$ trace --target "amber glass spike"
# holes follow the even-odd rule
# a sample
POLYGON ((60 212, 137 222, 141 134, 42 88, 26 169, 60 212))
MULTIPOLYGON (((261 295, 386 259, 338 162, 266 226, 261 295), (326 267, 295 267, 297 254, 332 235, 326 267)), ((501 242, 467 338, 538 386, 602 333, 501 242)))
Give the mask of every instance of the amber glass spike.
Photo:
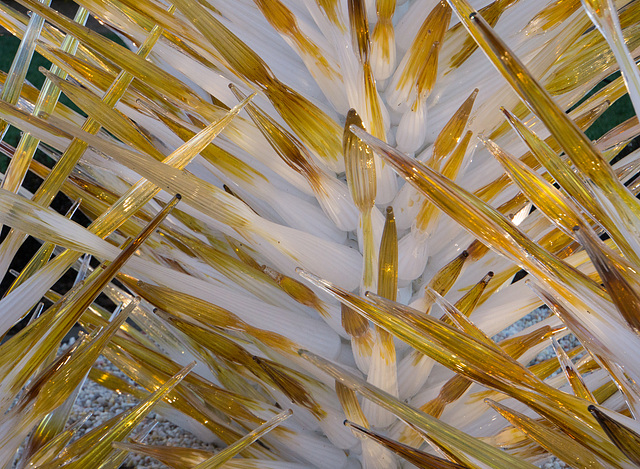
POLYGON ((594 469, 603 469, 607 466, 594 454, 574 440, 561 432, 550 428, 531 418, 526 416, 490 399, 484 401, 493 408, 513 425, 550 452, 563 461, 574 467, 594 469))
POLYGON ((587 409, 592 413, 606 433, 620 450, 632 461, 637 465, 640 465, 640 434, 636 431, 630 428, 620 421, 614 419, 607 413, 601 410, 596 405, 592 405, 587 409))
POLYGON ((451 462, 447 460, 429 454, 398 442, 384 436, 376 432, 349 421, 345 421, 345 425, 358 433, 371 439, 392 451, 407 461, 418 467, 422 467, 436 469, 466 469, 465 467, 451 462))

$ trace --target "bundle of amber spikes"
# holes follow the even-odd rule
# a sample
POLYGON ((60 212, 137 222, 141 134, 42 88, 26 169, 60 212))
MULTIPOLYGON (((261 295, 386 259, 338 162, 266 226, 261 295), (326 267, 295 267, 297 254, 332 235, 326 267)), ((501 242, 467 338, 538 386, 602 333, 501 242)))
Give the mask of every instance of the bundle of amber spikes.
POLYGON ((640 79, 635 59, 640 52, 640 1, 586 0, 200 0, 81 0, 73 21, 50 8, 48 0, 17 0, 28 16, 0 1, 0 25, 22 40, 9 73, 0 75, 0 136, 12 125, 22 131, 18 144, 1 143, 2 152, 11 158, 0 187, 0 222, 11 229, 0 245, 0 275, 5 275, 27 235, 43 243, 0 301, 0 468, 118 468, 131 452, 150 456, 173 468, 529 468, 555 457, 574 468, 630 468, 640 464, 640 204, 640 153, 623 150, 640 132, 635 115, 593 142, 584 134, 613 102, 626 97, 640 111, 640 79), (71 409, 87 378, 138 404, 82 435, 79 422, 70 421, 71 409), (145 444, 151 410, 221 448, 216 452, 145 444), (500 341, 491 339, 543 304, 553 313, 546 319, 500 341), (49 208, 56 194, 64 193, 92 222, 86 227, 49 208), (35 52, 52 62, 40 90, 24 80, 35 52), (70 269, 77 271, 75 286, 60 295, 50 288, 70 269), (79 341, 59 354, 60 343, 76 323, 84 329, 79 341), (115 34, 105 36, 83 26, 91 14, 115 34), (23 184, 28 170, 44 180, 32 194, 23 184), (121 372, 120 376, 93 366, 101 354, 121 372), (571 333, 579 344, 567 352, 556 341, 571 333), (557 356, 531 365, 532 359, 551 345, 557 356), (51 169, 33 158, 37 149, 55 160, 51 169), (95 300, 102 292, 118 305, 114 312, 95 300), (12 336, 8 330, 28 316, 28 325, 12 336), (58 101, 63 93, 75 106, 58 101))

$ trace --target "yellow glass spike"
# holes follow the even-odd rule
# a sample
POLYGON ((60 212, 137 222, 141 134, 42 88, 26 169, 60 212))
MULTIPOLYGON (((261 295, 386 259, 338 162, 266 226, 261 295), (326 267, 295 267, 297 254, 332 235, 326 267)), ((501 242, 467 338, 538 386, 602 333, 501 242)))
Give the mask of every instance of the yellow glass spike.
MULTIPOLYGON (((240 365, 251 371, 255 369, 256 365, 253 359, 253 355, 248 352, 242 347, 229 338, 213 330, 208 329, 184 320, 180 318, 166 314, 166 320, 178 329, 187 335, 195 339, 197 343, 208 349, 219 359, 240 365)), ((160 311, 157 310, 154 312, 162 317, 165 315, 160 311)))
MULTIPOLYGON (((557 334, 567 329, 566 326, 560 326, 553 328, 549 326, 542 326, 532 331, 528 334, 507 338, 500 342, 500 347, 509 355, 516 359, 520 358, 524 353, 532 347, 545 341, 557 334)), ((578 352, 573 351, 573 355, 578 352)), ((539 376, 536 372, 535 374, 539 376)))
POLYGON ((583 0, 582 4, 590 19, 607 42, 613 53, 618 66, 624 79, 633 106, 636 113, 640 112, 640 74, 624 38, 620 19, 617 12, 617 8, 612 0, 583 0))
MULTIPOLYGON (((574 118, 574 120, 579 127, 584 131, 585 131, 599 118, 604 114, 604 112, 610 108, 611 103, 609 100, 605 100, 605 101, 587 110, 585 113, 581 114, 574 118)), ((555 141, 553 146, 559 147, 555 141)))
POLYGON ((378 276, 378 295, 395 301, 397 294, 398 262, 398 243, 396 226, 392 207, 388 206, 386 210, 386 219, 381 242, 380 249, 378 276))
POLYGON ((183 13, 214 47, 231 69, 243 79, 254 83, 262 89, 281 115, 302 141, 306 144, 334 170, 340 170, 342 166, 338 159, 340 130, 336 122, 308 100, 276 79, 272 72, 258 55, 196 1, 190 0, 179 0, 176 4, 179 10, 183 13))
POLYGON ((488 203, 490 202, 508 186, 511 180, 506 175, 502 174, 497 178, 474 192, 475 195, 482 200, 488 203))
MULTIPOLYGON (((559 364, 557 358, 552 357, 539 363, 533 365, 529 367, 532 372, 541 379, 545 379, 558 370, 559 364)), ((575 356, 585 350, 582 346, 577 346, 570 350, 567 354, 570 358, 575 356)))
MULTIPOLYGON (((65 152, 50 175, 34 194, 34 201, 45 206, 49 205, 87 147, 85 142, 75 139, 65 152)), ((103 103, 112 107, 118 102, 133 79, 132 75, 126 72, 121 72, 102 98, 103 103)), ((151 64, 143 59, 150 53, 151 49, 160 37, 162 31, 160 27, 155 27, 140 48, 137 55, 125 50, 128 54, 150 65, 151 64)), ((70 32, 79 37, 74 31, 80 31, 86 34, 87 30, 70 22, 51 10, 49 13, 59 19, 66 25, 70 27, 70 32)), ((94 119, 88 119, 83 126, 83 130, 96 134, 100 126, 94 119)), ((9 238, 2 246, 11 246, 9 238)), ((13 231, 9 236, 14 238, 19 235, 13 231)), ((55 77, 59 83, 63 81, 55 77)), ((105 40, 110 47, 109 41, 105 40)))
POLYGON ((242 369, 234 366, 224 366, 214 358, 209 356, 201 347, 199 352, 203 357, 224 388, 238 395, 242 395, 257 402, 264 401, 265 393, 269 395, 269 391, 265 389, 265 386, 255 387, 255 381, 248 376, 241 376, 242 369))
POLYGON ((143 400, 149 394, 139 388, 132 385, 123 379, 109 372, 100 369, 93 366, 88 374, 88 378, 106 388, 111 390, 119 395, 126 394, 131 395, 140 400, 143 400))
MULTIPOLYGON (((468 131, 448 158, 441 171, 443 176, 451 180, 455 180, 460 170, 469 144, 473 133, 468 131)), ((432 203, 425 199, 416 217, 416 228, 421 231, 429 234, 438 219, 439 212, 432 203)), ((436 155, 434 151, 433 159, 430 163, 435 168, 439 168, 440 163, 435 160, 436 155)))
MULTIPOLYGON (((179 16, 175 17, 168 13, 164 4, 156 2, 151 2, 142 4, 131 0, 123 0, 116 3, 112 8, 117 10, 119 14, 124 14, 129 20, 140 28, 148 31, 156 24, 160 25, 167 31, 172 31, 180 37, 171 37, 171 34, 165 32, 165 38, 170 40, 175 44, 182 45, 182 49, 187 51, 191 49, 191 55, 197 55, 187 43, 195 41, 198 36, 184 19, 179 16)), ((96 0, 86 0, 87 7, 91 8, 95 8, 96 12, 100 12, 103 19, 107 15, 106 11, 110 11, 104 4, 96 0)), ((219 13, 218 9, 211 7, 212 12, 219 13)))
POLYGON ((371 439, 386 448, 392 451, 417 467, 426 467, 434 469, 463 469, 465 467, 444 459, 429 454, 393 440, 353 422, 345 421, 345 425, 359 434, 371 439))
MULTIPOLYGON (((600 363, 609 373, 610 377, 614 380, 617 387, 625 394, 633 395, 637 392, 629 386, 634 386, 625 374, 620 371, 619 365, 613 364, 608 357, 610 353, 607 346, 587 328, 583 324, 572 310, 566 307, 546 291, 534 283, 528 280, 524 280, 528 285, 551 309, 572 331, 579 339, 582 343, 587 345, 589 351, 598 359, 600 363)), ((634 400, 627 400, 630 407, 634 406, 634 400)))
POLYGON ((313 291, 301 282, 291 277, 285 275, 267 266, 261 266, 261 270, 275 281, 285 292, 299 303, 312 308, 319 312, 323 317, 327 317, 328 313, 324 303, 313 291))
MULTIPOLYGON (((224 335, 172 316, 166 315, 159 311, 155 312, 188 336, 194 339, 193 346, 198 349, 207 348, 214 356, 220 366, 226 366, 255 381, 256 377, 271 387, 275 387, 281 390, 294 401, 308 408, 321 419, 326 415, 309 394, 303 385, 290 370, 282 370, 269 361, 253 356, 231 338, 224 335)), ((219 404, 215 402, 210 403, 222 410, 235 420, 249 423, 253 425, 258 424, 257 418, 248 411, 237 398, 233 397, 223 400, 224 394, 220 389, 219 404)), ((248 408, 254 405, 247 399, 242 399, 248 408)), ((259 401, 265 399, 260 395, 259 401)))
POLYGON ((626 89, 622 77, 619 77, 592 95, 579 105, 571 112, 578 113, 585 112, 592 108, 612 103, 616 101, 626 94, 626 89))
POLYGON ((429 282, 425 290, 426 294, 427 289, 431 289, 444 296, 452 287, 458 278, 469 256, 468 251, 463 251, 451 261, 439 270, 429 282))
POLYGON ((273 295, 275 291, 283 290, 290 296, 300 303, 313 308, 323 315, 328 315, 324 304, 310 289, 300 282, 266 266, 257 266, 253 269, 244 262, 218 249, 203 243, 199 240, 185 236, 173 230, 168 230, 165 234, 174 243, 180 243, 187 249, 205 261, 230 280, 246 289, 267 303, 274 304, 273 295))
MULTIPOLYGON (((96 123, 108 130, 121 139, 135 148, 148 154, 161 161, 165 158, 140 131, 135 124, 110 105, 101 100, 90 92, 80 87, 62 79, 41 68, 40 71, 57 86, 80 108, 86 110, 96 123)), ((82 127, 87 128, 87 123, 82 127)))
POLYGON ((365 63, 369 60, 370 48, 368 21, 364 2, 360 0, 349 0, 348 5, 351 32, 353 45, 359 56, 361 63, 365 63))
MULTIPOLYGON (((103 64, 99 61, 89 61, 78 56, 71 55, 61 50, 45 46, 42 55, 70 75, 84 87, 94 90, 98 95, 103 90, 107 90, 121 72, 120 68, 113 69, 107 64, 103 64)), ((167 93, 161 92, 150 84, 142 81, 134 76, 132 83, 121 98, 122 102, 133 108, 143 108, 156 107, 164 111, 180 115, 185 104, 180 102, 176 103, 176 99, 167 93)), ((193 109, 206 118, 213 116, 214 121, 223 111, 229 110, 226 106, 220 106, 219 103, 211 104, 202 101, 198 103, 193 102, 193 109)))
MULTIPOLYGON (((81 384, 77 384, 77 377, 75 377, 76 387, 73 386, 74 380, 73 374, 69 373, 72 377, 67 377, 64 386, 71 391, 62 404, 45 416, 31 433, 23 449, 22 459, 27 459, 46 446, 52 441, 63 431, 70 416, 74 404, 81 388, 81 384)), ((86 366, 94 362, 105 343, 105 338, 108 342, 111 335, 117 332, 138 302, 134 301, 123 311, 115 310, 114 318, 110 324, 106 324, 101 333, 101 337, 89 345, 88 355, 86 349, 77 352, 70 359, 70 366, 74 368, 73 372, 83 380, 86 375, 86 366)), ((47 369, 55 359, 57 351, 54 350, 41 366, 41 370, 47 369)), ((34 312, 34 317, 38 317, 34 312)))
POLYGON ((243 78, 265 88, 270 85, 275 79, 272 72, 261 58, 218 20, 206 10, 204 6, 191 0, 179 0, 174 3, 178 8, 193 24, 217 50, 233 71, 243 78))
POLYGON ((493 278, 494 274, 493 272, 489 272, 462 297, 455 303, 455 307, 463 314, 468 317, 473 311, 478 304, 481 297, 491 279, 493 278))
POLYGON ((476 238, 469 246, 466 250, 469 255, 469 261, 474 262, 478 260, 484 256, 490 249, 476 238))
POLYGON ((213 456, 212 452, 199 449, 160 445, 151 445, 129 442, 113 442, 114 448, 151 457, 160 461, 168 466, 173 468, 190 467, 194 467, 203 462, 209 459, 213 456))
POLYGON ((490 348, 455 328, 407 307, 375 295, 368 293, 366 297, 375 299, 375 305, 307 272, 301 270, 300 275, 317 286, 330 293, 368 319, 392 333, 426 355, 459 372, 464 368, 470 378, 501 387, 516 395, 519 394, 514 385, 538 389, 541 383, 520 366, 515 364, 502 353, 490 348), (455 347, 455 357, 444 351, 450 347, 455 347), (461 360, 468 360, 465 366, 461 366, 461 360), (430 341, 424 341, 425 337, 429 337, 430 341), (478 365, 470 366, 473 361, 478 365), (488 367, 492 369, 488 375, 488 367))
MULTIPOLYGON (((566 234, 561 230, 557 228, 554 228, 542 236, 538 240, 538 244, 561 259, 565 259, 572 254, 579 248, 579 244, 571 237, 566 234)), ((537 224, 545 223, 539 219, 538 219, 537 224)), ((596 229, 601 232, 600 228, 596 226, 596 229)))
MULTIPOLYGON (((120 45, 73 22, 50 8, 43 7, 34 0, 21 0, 24 6, 35 11, 56 26, 78 38, 84 44, 90 47, 129 73, 163 90, 179 102, 185 102, 196 107, 201 100, 192 90, 156 65, 146 60, 141 56, 120 45)), ((163 32, 160 26, 157 31, 158 37, 163 32)))
MULTIPOLYGON (((243 424, 256 425, 257 418, 253 416, 236 401, 237 397, 229 392, 210 383, 195 375, 189 375, 189 388, 181 384, 165 398, 165 401, 177 410, 194 419, 205 427, 227 444, 231 444, 242 436, 229 422, 229 417, 235 417, 243 424), (221 415, 216 411, 228 412, 228 415, 221 415), (250 419, 245 420, 248 415, 250 419)), ((116 337, 105 351, 104 355, 129 377, 150 391, 158 389, 164 380, 181 366, 161 355, 147 348, 142 348, 133 342, 116 337)), ((253 448, 246 452, 247 456, 257 456, 264 453, 260 448, 253 448)), ((79 453, 87 450, 80 448, 73 450, 79 453)))
MULTIPOLYGON (((55 74, 65 81, 70 76, 88 88, 101 91, 107 90, 118 74, 118 72, 109 68, 105 68, 103 64, 95 63, 79 56, 70 54, 60 49, 50 46, 45 45, 42 50, 41 54, 46 58, 53 63, 56 68, 62 71, 62 74, 55 74)), ((48 112, 42 111, 33 114, 36 115, 51 114, 55 112, 60 112, 60 109, 53 109, 48 112)), ((125 95, 122 99, 126 102, 129 97, 125 95)), ((66 111, 62 114, 71 115, 71 111, 66 111)))
POLYGON ((246 447, 250 445, 287 419, 294 413, 289 409, 275 416, 271 419, 249 433, 232 445, 217 453, 213 456, 194 467, 194 469, 214 469, 220 467, 240 452, 246 447))
POLYGON ((635 431, 627 426, 621 421, 612 418, 610 414, 602 410, 598 406, 590 405, 589 409, 603 429, 620 450, 636 465, 640 465, 640 435, 635 431))
POLYGON ((60 458, 72 459, 74 455, 80 455, 88 450, 91 444, 87 444, 87 441, 91 440, 91 442, 96 441, 107 432, 109 428, 121 419, 122 415, 117 415, 104 422, 101 426, 93 428, 79 438, 67 445, 62 452, 58 453, 47 462, 48 466, 45 463, 42 467, 48 469, 52 469, 56 467, 60 467, 59 464, 61 463, 60 458))
MULTIPOLYGON (((386 217, 380 247, 378 270, 378 279, 377 294, 395 302, 397 296, 398 270, 398 242, 396 225, 393 210, 390 205, 386 210, 386 217)), ((397 381, 397 358, 396 349, 392 335, 384 329, 376 326, 375 343, 372 350, 371 361, 368 377, 369 381, 377 384, 387 390, 394 395, 398 394, 397 381)))
MULTIPOLYGON (((82 201, 83 212, 90 217, 93 215, 97 218, 109 208, 109 203, 118 199, 110 193, 102 191, 94 192, 97 187, 84 184, 77 177, 71 177, 63 182, 62 188, 64 192, 69 198, 82 201)), ((134 216, 129 217, 120 228, 120 234, 126 237, 135 237, 146 223, 151 219, 151 213, 145 209, 134 216)), ((34 160, 30 166, 33 172, 38 175, 46 176, 51 172, 48 168, 34 160)), ((63 245, 65 244, 60 238, 54 237, 57 243, 63 245)), ((45 210, 37 205, 33 205, 35 211, 45 210)), ((149 244, 154 247, 154 240, 149 244)), ((13 235, 17 232, 13 230, 13 235)))
POLYGON ((46 444, 40 448, 37 452, 27 459, 21 457, 21 462, 24 461, 24 467, 37 467, 49 462, 55 458, 67 445, 77 432, 92 414, 88 414, 88 415, 80 419, 65 430, 59 433, 46 444))
MULTIPOLYGON (((106 236, 118 227, 134 211, 134 207, 138 208, 143 206, 159 192, 161 184, 156 185, 149 181, 142 179, 135 184, 112 205, 109 211, 105 212, 90 225, 89 229, 100 236, 106 236)), ((158 161, 155 167, 158 171, 164 170, 169 171, 183 168, 227 126, 233 118, 247 103, 251 99, 249 97, 230 110, 228 114, 218 121, 212 123, 187 142, 181 146, 165 158, 162 165, 158 161)), ((132 154, 117 146, 113 146, 104 140, 84 133, 79 132, 83 139, 98 147, 104 145, 110 149, 106 152, 113 155, 118 154, 132 156, 132 154)), ((141 167, 149 167, 149 163, 156 160, 150 159, 141 167)), ((59 122, 61 126, 67 125, 59 122)))
POLYGON ((584 230, 576 226, 573 232, 589 255, 614 303, 621 315, 630 327, 638 334, 640 334, 640 293, 630 284, 607 255, 603 251, 599 238, 592 236, 584 230))
MULTIPOLYGON (((106 386, 144 401, 181 367, 183 353, 197 357, 202 375, 191 374, 164 397, 158 415, 184 421, 230 445, 293 401, 303 414, 288 422, 222 465, 240 467, 270 467, 282 459, 322 466, 325 434, 335 448, 325 447, 338 468, 357 459, 372 467, 396 461, 389 446, 421 465, 445 463, 422 453, 420 436, 454 467, 530 467, 550 454, 520 429, 503 420, 477 442, 459 422, 495 411, 481 401, 487 396, 537 420, 527 421, 548 440, 567 438, 602 467, 626 468, 636 461, 610 439, 586 407, 609 397, 610 417, 640 435, 637 424, 616 415, 638 415, 637 371, 629 351, 640 332, 640 240, 640 209, 600 167, 586 171, 588 164, 608 164, 639 126, 632 118, 595 143, 603 158, 594 159, 585 145, 569 156, 556 140, 564 132, 562 111, 583 131, 623 92, 620 79, 577 106, 580 95, 616 66, 609 55, 590 69, 604 45, 576 0, 485 0, 487 20, 505 31, 560 109, 552 112, 509 51, 486 39, 483 46, 497 63, 512 65, 510 78, 542 119, 512 93, 482 94, 482 108, 475 107, 473 87, 510 86, 491 82, 487 60, 464 28, 464 22, 482 39, 492 38, 471 12, 449 30, 452 7, 445 1, 422 2, 397 0, 254 0, 234 6, 219 1, 183 0, 176 18, 158 0, 81 0, 85 8, 112 25, 135 48, 148 34, 160 41, 147 61, 150 42, 137 53, 111 45, 105 37, 72 24, 35 0, 18 0, 47 21, 36 47, 71 79, 50 77, 51 88, 63 88, 90 112, 89 129, 79 130, 86 118, 62 105, 42 116, 32 110, 39 91, 25 82, 18 107, 0 101, 1 117, 42 143, 42 151, 56 160, 70 141, 72 151, 53 172, 29 165, 50 179, 32 203, 0 190, 0 198, 15 208, 0 215, 14 230, 0 248, 0 271, 26 234, 95 253, 110 252, 95 234, 115 246, 136 235, 175 192, 190 204, 138 248, 130 267, 145 281, 123 274, 103 291, 114 300, 140 294, 146 303, 134 310, 136 324, 120 324, 102 353, 136 383, 135 387, 98 370, 90 376, 106 386), (419 28, 424 46, 407 94, 429 99, 427 138, 434 148, 405 159, 362 131, 383 137, 371 123, 366 103, 360 111, 365 125, 346 114, 349 104, 324 100, 345 91, 316 86, 308 54, 319 54, 317 67, 338 62, 359 84, 358 100, 384 91, 394 133, 402 113, 421 103, 393 99, 404 62, 390 82, 382 82, 375 64, 376 5, 378 24, 399 34, 398 52, 405 52, 419 28), (495 316, 513 304, 511 314, 542 304, 511 279, 520 270, 568 311, 563 319, 585 346, 569 352, 594 354, 573 364, 563 356, 575 393, 558 377, 547 379, 558 367, 557 360, 523 368, 519 362, 567 329, 548 325, 495 344, 468 319, 474 310, 492 330, 508 319, 495 316), (383 226, 374 199, 391 198, 387 185, 398 177, 379 169, 390 161, 409 184, 393 202, 400 229, 420 227, 443 248, 421 282, 428 287, 414 310, 393 300, 415 293, 406 283, 397 291, 397 236, 388 215, 378 252, 371 241, 383 226), (229 311, 202 300, 208 281, 223 305, 247 292, 268 308, 309 315, 318 325, 308 340, 329 353, 318 369, 296 353, 299 346, 291 339, 253 326, 252 312, 237 304, 229 311), (223 87, 231 80, 248 95, 257 89, 269 103, 261 108, 271 140, 281 139, 283 130, 297 142, 278 142, 300 153, 314 168, 307 174, 322 181, 309 191, 304 178, 278 161, 271 167, 259 148, 273 154, 252 121, 239 116, 211 143, 234 95, 223 87), (501 146, 521 152, 501 158, 524 189, 498 174, 499 166, 473 162, 462 179, 457 176, 481 129, 501 146), (379 174, 368 172, 370 185, 351 198, 342 137, 354 148, 365 148, 379 174), (86 232, 42 207, 60 187, 73 198, 83 196, 83 213, 96 220, 86 232), (288 221, 314 215, 287 212, 313 201, 314 192, 325 214, 331 201, 338 220, 350 219, 351 227, 334 229, 323 216, 309 224, 312 234, 290 228, 288 221), (450 315, 440 320, 426 312, 436 296, 429 289, 461 299, 453 306, 438 298, 450 315), (297 264, 332 281, 312 280, 326 291, 288 276, 297 264), (531 150, 526 151, 496 109, 501 98, 515 117, 509 119, 531 150), (68 29, 81 45, 76 56, 59 49, 68 29), (259 39, 282 37, 303 59, 259 39), (398 373, 381 365, 380 356, 395 364, 394 343, 402 345, 398 373), (355 378, 331 366, 327 359, 360 367, 355 378), (341 426, 339 403, 362 432, 341 426), (555 135, 542 140, 531 132, 546 123, 555 135), (541 35, 523 27, 537 11, 541 35), (516 31, 498 19, 503 13, 521 22, 516 31), (432 9, 445 20, 420 27, 432 9), (357 230, 358 211, 374 213, 357 230), (307 307, 315 308, 335 331, 328 330, 307 307), (313 464, 296 442, 312 445, 313 464), (138 267, 155 262, 159 269, 140 272, 138 267), (79 166, 70 163, 91 147, 79 166), (335 298, 341 300, 342 331, 335 298), (486 389, 469 395, 469 387, 486 389)), ((26 309, 17 296, 41 293, 57 304, 0 348, 0 461, 13 454, 18 442, 66 392, 116 326, 103 307, 85 304, 107 277, 108 262, 65 296, 45 290, 80 254, 66 250, 7 297, 2 330, 26 309), (88 334, 50 369, 60 335, 74 321, 88 334), (22 392, 31 403, 8 410, 22 392)), ((28 459, 46 469, 69 465, 113 469, 129 449, 163 456, 163 451, 133 443, 97 448, 120 415, 76 444, 46 447, 28 459)), ((640 2, 616 0, 629 46, 640 50, 640 2)), ((19 38, 25 33, 29 17, 0 4, 0 22, 19 38)), ((640 166, 640 153, 625 157, 611 172, 625 183, 640 166)), ((216 455, 175 451, 174 465, 198 465, 216 455)), ((7 175, 7 187, 18 184, 20 170, 7 175)), ((407 115, 403 132, 421 120, 407 115)), ((640 192, 640 176, 626 192, 640 192)), ((11 154, 10 145, 0 143, 0 153, 11 154)), ((460 9, 466 0, 446 0, 460 9)))
MULTIPOLYGON (((180 192, 189 200, 189 204, 197 206, 198 210, 209 214, 215 218, 222 217, 225 223, 240 229, 243 225, 247 229, 249 219, 243 218, 242 214, 254 220, 252 213, 245 205, 212 184, 195 177, 191 174, 161 163, 142 154, 133 152, 119 145, 101 138, 82 131, 76 127, 60 119, 56 119, 52 116, 50 120, 55 121, 56 125, 69 131, 75 136, 81 138, 96 148, 120 159, 123 163, 143 176, 151 182, 142 180, 131 188, 123 197, 122 202, 126 201, 133 194, 137 194, 136 199, 138 203, 146 202, 145 197, 151 198, 159 191, 159 187, 173 187, 175 193, 180 192), (142 185, 142 194, 137 193, 138 185, 142 185), (220 203, 220 197, 224 202, 220 203)), ((109 212, 109 217, 116 217, 115 221, 110 219, 108 223, 97 224, 95 221, 89 229, 99 235, 106 236, 101 230, 109 231, 120 220, 129 214, 118 210, 114 213, 109 212)))
POLYGON ((225 238, 231 247, 233 251, 240 260, 249 266, 257 270, 261 270, 261 267, 250 254, 250 248, 246 245, 230 237, 225 235, 225 238))
POLYGON ((525 280, 526 283, 536 294, 572 331, 583 343, 586 343, 589 349, 598 352, 602 350, 602 343, 595 337, 589 333, 573 312, 558 301, 555 297, 533 282, 529 280, 525 280))
POLYGON ((579 226, 583 229, 591 229, 583 217, 578 207, 551 184, 522 162, 504 151, 492 141, 488 139, 481 138, 484 144, 503 167, 509 176, 532 203, 538 208, 567 235, 572 236, 572 227, 579 226))
POLYGON ((498 352, 503 354, 510 359, 511 358, 490 338, 469 319, 448 301, 436 292, 428 289, 427 294, 433 296, 437 304, 443 309, 450 320, 456 327, 486 346, 498 352))
MULTIPOLYGON (((102 188, 92 186, 72 175, 64 181, 61 188, 63 193, 73 200, 82 200, 82 211, 91 218, 96 219, 109 209, 110 205, 117 201, 118 197, 102 188)), ((151 216, 144 207, 134 215, 128 218, 119 228, 119 232, 126 237, 134 237, 139 233, 144 223, 150 222, 151 216)), ((48 176, 51 170, 37 161, 33 160, 30 165, 30 170, 35 174, 44 179, 48 176)))
MULTIPOLYGON (((261 173, 245 162, 231 153, 216 145, 212 142, 210 145, 202 149, 200 153, 203 158, 226 174, 229 174, 248 183, 263 183, 267 182, 267 178, 261 173)), ((165 115, 154 110, 154 114, 185 142, 191 140, 196 134, 185 126, 185 124, 172 116, 165 115)))
POLYGON ((83 311, 91 304, 107 283, 111 281, 119 271, 124 264, 140 247, 144 242, 157 228, 171 212, 174 207, 179 203, 182 197, 178 194, 159 212, 135 239, 131 240, 114 261, 110 263, 93 283, 87 286, 86 290, 78 295, 78 304, 87 304, 83 307, 75 307, 83 311))
POLYGON ((302 382, 303 377, 292 370, 280 365, 281 364, 254 356, 253 359, 265 373, 267 381, 285 394, 293 402, 309 410, 316 418, 321 419, 326 418, 326 412, 318 403, 302 382))
MULTIPOLYGON (((116 448, 112 442, 113 451, 108 456, 104 458, 101 464, 101 469, 118 469, 122 467, 123 463, 128 456, 128 451, 116 448)), ((140 425, 131 435, 128 439, 132 441, 140 441, 147 437, 154 428, 157 422, 148 422, 150 423, 140 425)))
MULTIPOLYGON (((495 0, 480 10, 480 12, 486 20, 492 27, 496 25, 501 16, 507 8, 516 2, 518 0, 495 0)), ((478 45, 474 42, 472 37, 466 37, 463 44, 460 48, 458 53, 452 57, 449 67, 452 68, 456 68, 463 64, 477 49, 478 45)), ((462 26, 458 24, 452 28, 451 33, 462 26)), ((454 6, 451 2, 447 2, 451 5, 454 6)))
POLYGON ((376 180, 376 171, 374 155, 370 148, 354 135, 348 128, 352 124, 364 129, 362 121, 354 109, 350 109, 347 116, 343 138, 343 149, 347 181, 353 200, 360 213, 363 241, 363 283, 365 288, 372 288, 375 284, 375 268, 374 264, 375 258, 373 232, 371 217, 371 212, 374 207, 377 189, 376 180))
POLYGON ((447 178, 452 180, 456 179, 462 166, 469 144, 473 135, 472 131, 468 131, 459 141, 453 152, 447 160, 442 169, 442 175, 447 178))
POLYGON ((436 81, 438 68, 438 60, 441 47, 441 43, 437 41, 433 43, 422 69, 417 79, 417 84, 416 91, 418 95, 418 98, 412 107, 413 112, 417 109, 420 102, 425 100, 430 93, 434 86, 436 81))
POLYGON ((573 467, 577 467, 595 469, 603 469, 608 466, 587 448, 577 442, 572 438, 563 433, 548 427, 521 413, 515 411, 499 403, 486 398, 484 402, 489 405, 513 425, 539 444, 548 451, 560 459, 573 467))
MULTIPOLYGON (((119 312, 110 324, 92 338, 85 336, 78 346, 72 348, 61 356, 39 373, 34 376, 12 409, 4 416, 3 425, 16 421, 11 431, 16 437, 25 436, 36 422, 47 414, 52 417, 44 420, 44 424, 38 427, 36 436, 32 440, 35 450, 43 445, 64 427, 67 415, 66 409, 61 409, 60 415, 53 415, 49 413, 68 401, 64 407, 69 411, 72 401, 67 400, 82 380, 107 343, 123 323, 133 309, 137 306, 137 302, 132 302, 128 307, 119 312)), ((1 444, 6 448, 15 443, 11 443, 11 439, 5 436, 1 444)), ((27 371, 32 368, 34 360, 24 366, 27 371)), ((55 350, 59 343, 59 339, 48 348, 55 350)), ((44 349, 41 345, 35 349, 44 349)))
POLYGON ((425 442, 438 453, 450 461, 469 469, 480 469, 480 465, 462 452, 451 447, 442 444, 438 441, 430 437, 427 433, 413 425, 409 425, 422 439, 425 442))
POLYGON ((477 305, 481 305, 486 301, 499 289, 501 285, 513 278, 513 276, 517 274, 520 270, 517 266, 515 267, 507 268, 498 274, 494 274, 492 278, 496 278, 491 284, 486 286, 477 304, 477 305))
POLYGON ((439 161, 451 153, 458 143, 468 122, 473 106, 479 90, 474 89, 470 96, 465 100, 452 117, 445 125, 434 142, 433 155, 434 161, 439 161))
MULTIPOLYGON (((143 381, 147 389, 154 390, 160 385, 160 381, 171 375, 181 366, 162 353, 154 344, 152 348, 131 340, 125 335, 115 337, 107 352, 111 356, 117 356, 118 367, 134 380, 139 371, 147 376, 143 381)), ((207 395, 206 399, 212 407, 231 413, 229 414, 253 425, 257 422, 255 417, 246 409, 257 404, 250 399, 233 393, 215 385, 194 373, 188 377, 186 382, 192 390, 199 392, 216 391, 211 395, 207 395)), ((182 329, 190 332, 199 333, 209 331, 196 325, 195 327, 187 321, 176 320, 176 318, 163 311, 157 309, 153 312, 161 318, 174 324, 179 324, 182 329)), ((209 334, 204 336, 208 339, 218 340, 222 337, 228 340, 219 347, 224 347, 229 344, 228 339, 240 341, 242 344, 247 343, 235 335, 230 335, 218 330, 218 334, 209 334)), ((191 396, 191 391, 180 385, 177 391, 187 397, 191 396)), ((200 351, 205 349, 194 341, 187 341, 200 351)))
MULTIPOLYGON (((604 75, 613 67, 617 67, 616 59, 613 53, 601 36, 597 31, 593 30, 585 33, 569 46, 561 58, 555 63, 544 84, 546 89, 553 97, 578 90, 582 87, 587 86, 589 82, 598 73, 604 75)), ((633 37, 630 45, 634 48, 638 46, 638 37, 633 37)))
POLYGON ((555 352, 562 369, 575 395, 596 404, 596 401, 594 397, 587 387, 581 375, 567 354, 559 343, 553 337, 552 344, 555 352))
MULTIPOLYGON (((614 381, 609 381, 603 385, 598 388, 594 390, 593 394, 598 404, 601 404, 614 395, 619 389, 614 381)), ((621 415, 625 412, 622 410, 621 415)))
POLYGON ((51 366, 45 370, 29 384, 21 401, 36 400, 36 407, 48 407, 52 409, 56 407, 56 403, 62 403, 75 388, 71 383, 78 385, 98 357, 105 346, 114 335, 140 301, 139 297, 121 310, 113 320, 92 339, 88 341, 85 340, 65 362, 56 366, 51 366))
POLYGON ((364 127, 361 119, 355 110, 351 109, 347 114, 343 138, 343 150, 345 162, 345 167, 347 179, 350 191, 355 204, 361 212, 366 212, 372 209, 375 202, 376 192, 377 188, 376 183, 376 170, 373 151, 360 139, 353 134, 350 129, 351 125, 364 129, 364 127))
POLYGON ((589 354, 590 355, 585 355, 578 360, 575 365, 577 370, 582 374, 584 374, 592 372, 603 368, 593 356, 589 354))

